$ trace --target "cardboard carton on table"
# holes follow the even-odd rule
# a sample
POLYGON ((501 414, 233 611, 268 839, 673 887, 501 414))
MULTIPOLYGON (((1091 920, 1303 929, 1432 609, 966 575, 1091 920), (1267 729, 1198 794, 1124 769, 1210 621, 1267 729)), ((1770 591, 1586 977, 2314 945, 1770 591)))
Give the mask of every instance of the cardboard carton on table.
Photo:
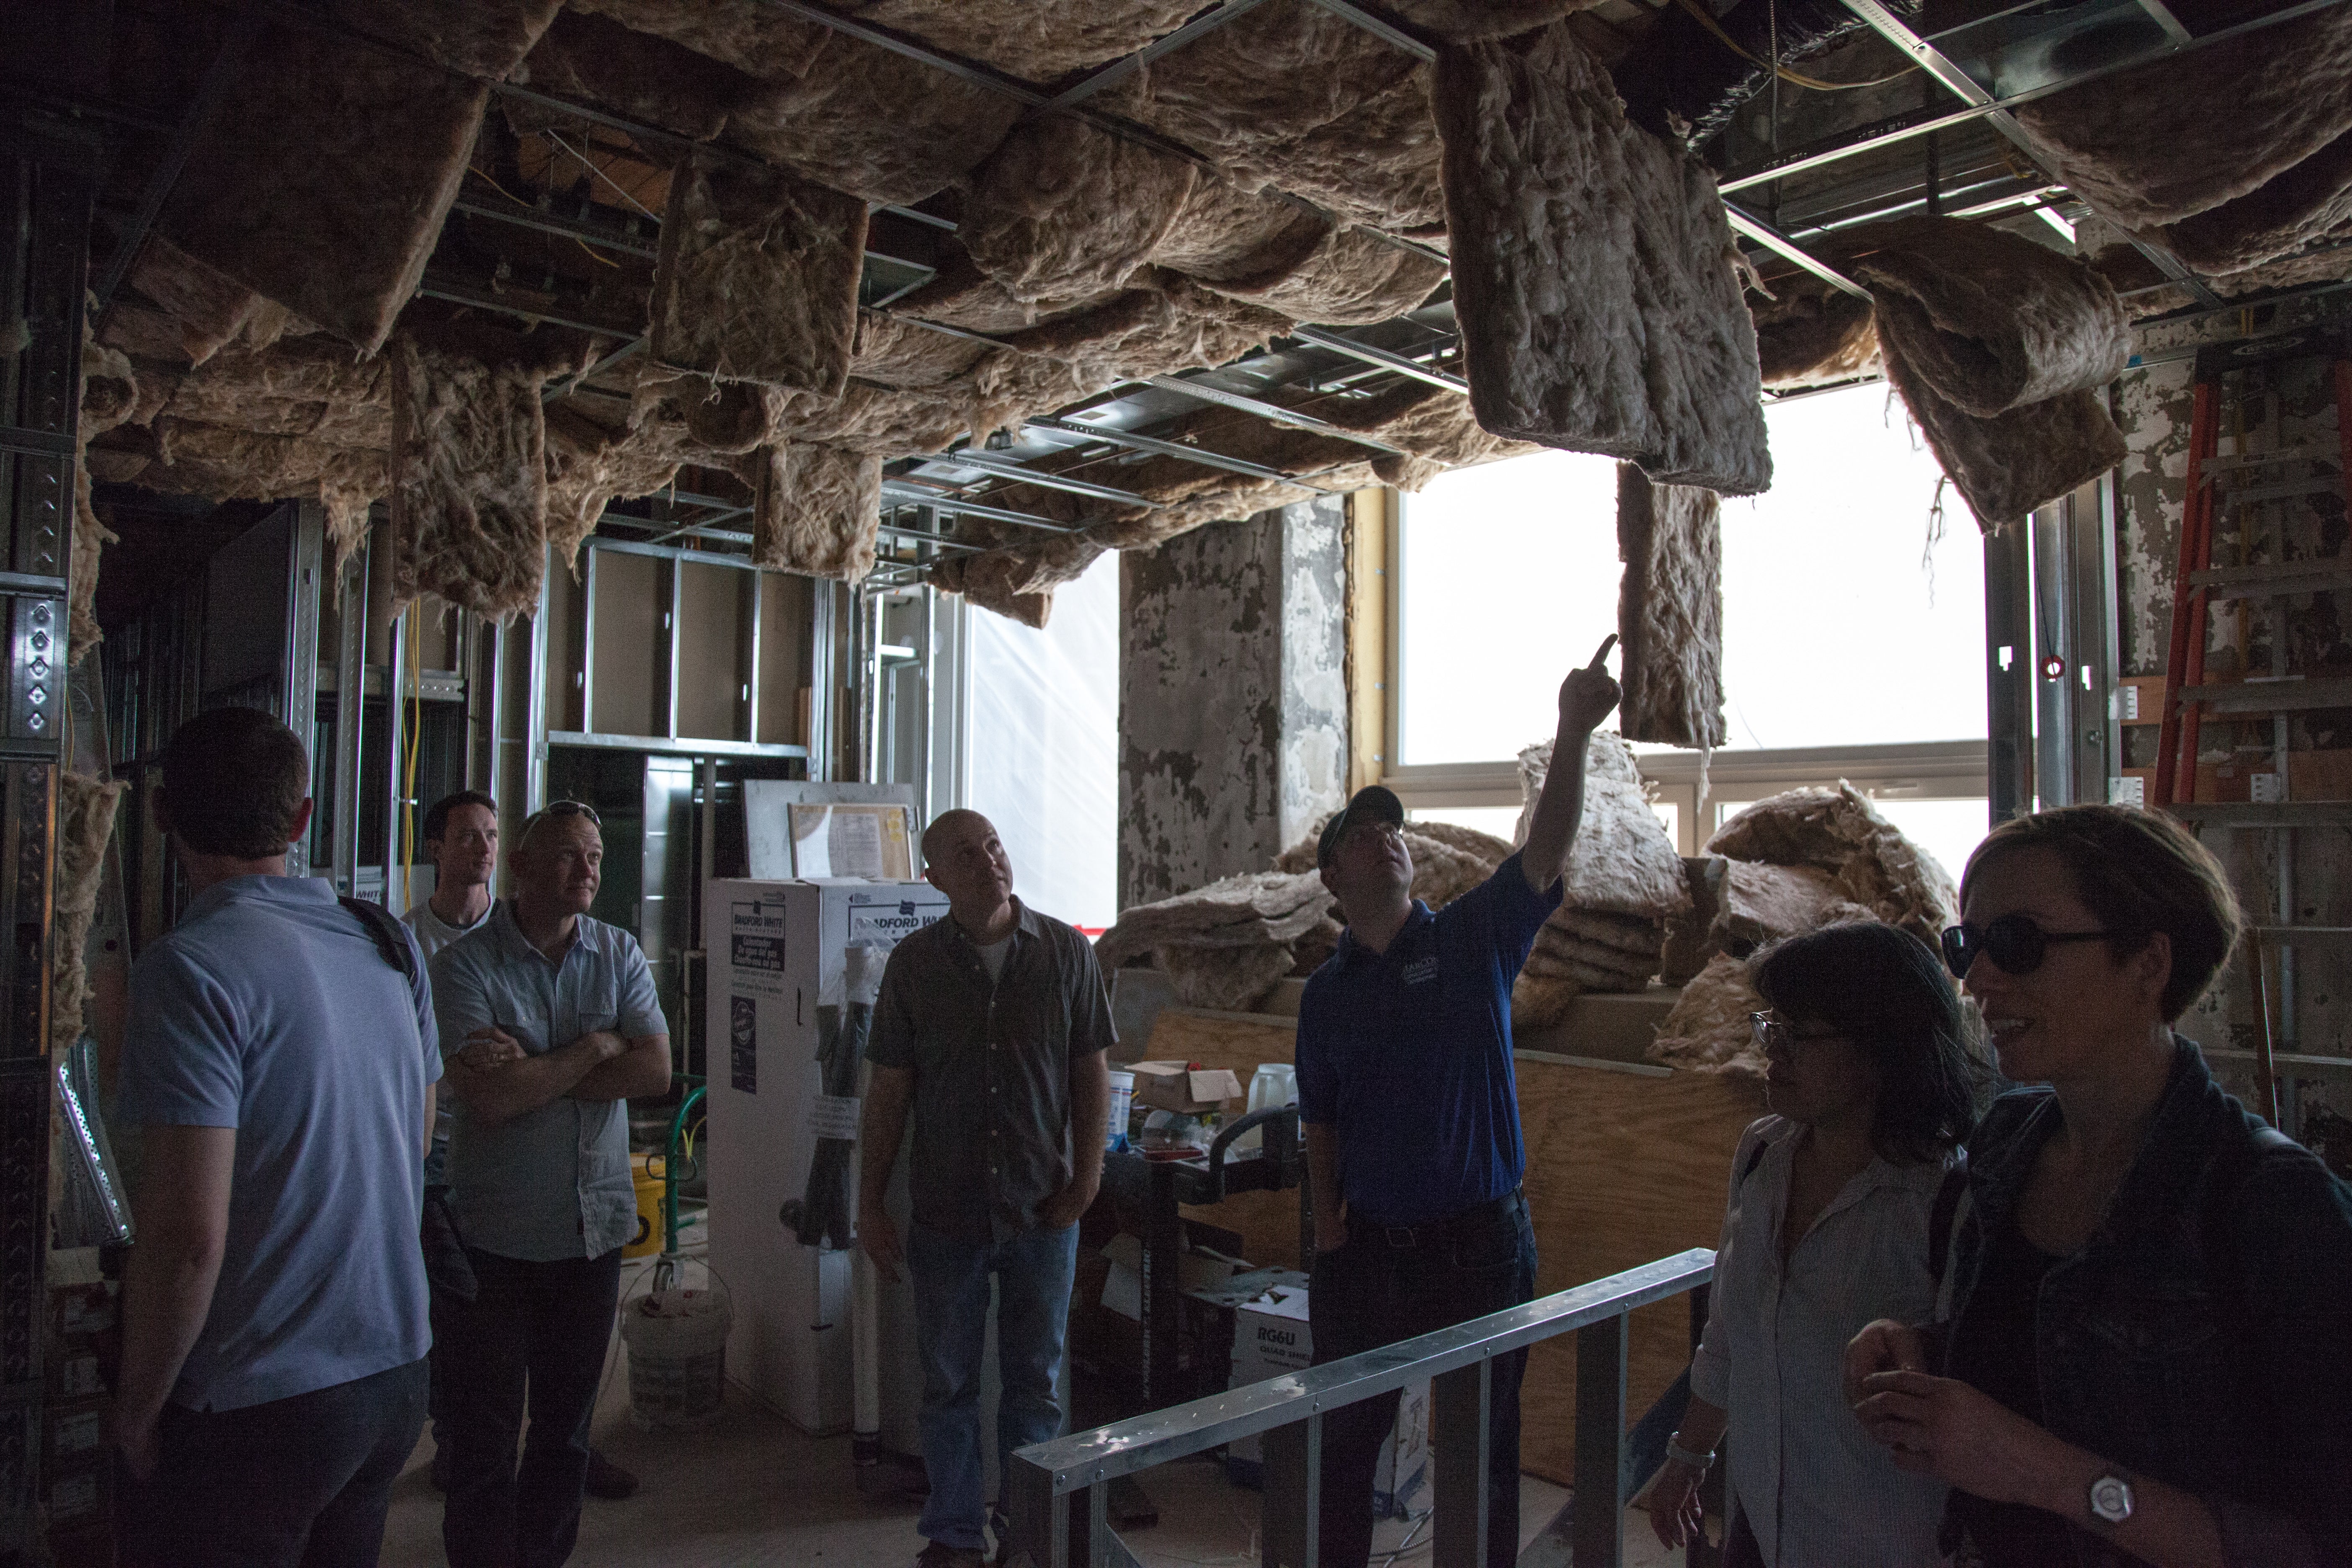
POLYGON ((1242 1098, 1244 1090, 1236 1076, 1228 1069, 1202 1069, 1181 1061, 1150 1061, 1134 1063, 1129 1069, 1135 1075, 1135 1100, 1153 1109, 1196 1115, 1222 1110, 1227 1102, 1242 1098))

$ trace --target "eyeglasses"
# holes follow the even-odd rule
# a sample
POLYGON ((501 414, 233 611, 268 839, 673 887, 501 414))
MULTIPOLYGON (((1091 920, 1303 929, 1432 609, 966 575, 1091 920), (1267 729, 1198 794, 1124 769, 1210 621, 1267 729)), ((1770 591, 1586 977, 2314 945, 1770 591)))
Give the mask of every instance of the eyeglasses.
POLYGON ((531 814, 524 823, 521 837, 528 837, 532 827, 544 818, 564 816, 583 816, 592 824, 601 827, 601 820, 595 809, 587 804, 573 800, 565 799, 550 803, 538 812, 531 814))
POLYGON ((1759 1011, 1749 1015, 1753 1037, 1758 1047, 1769 1053, 1792 1059, 1799 1046, 1815 1041, 1839 1037, 1840 1031, 1831 1030, 1810 1035, 1798 1035, 1794 1026, 1774 1016, 1771 1013, 1759 1011))
POLYGON ((1981 927, 1967 923, 1948 928, 1941 932, 1941 948, 1947 965, 1955 977, 1965 979, 1978 956, 1988 956, 2002 973, 2018 977, 2033 973, 2044 963, 2050 945, 2101 940, 2126 934, 2107 930, 2071 932, 2047 932, 2030 915, 2006 914, 1981 927))

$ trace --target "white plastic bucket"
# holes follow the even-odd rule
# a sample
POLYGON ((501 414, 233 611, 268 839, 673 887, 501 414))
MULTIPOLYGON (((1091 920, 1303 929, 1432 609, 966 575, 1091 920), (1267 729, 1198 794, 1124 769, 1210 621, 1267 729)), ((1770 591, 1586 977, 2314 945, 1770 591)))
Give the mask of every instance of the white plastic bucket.
POLYGON ((1131 1113, 1135 1079, 1131 1071, 1113 1069, 1108 1072, 1110 1094, 1106 1146, 1108 1150, 1117 1151, 1126 1147, 1128 1127, 1131 1113))
POLYGON ((655 1292, 629 1302, 622 1316, 621 1335, 628 1350, 628 1379, 631 1415, 640 1426, 651 1428, 682 1428, 702 1425, 717 1415, 723 1399, 725 1346, 731 1325, 731 1310, 723 1290, 675 1289, 655 1292))

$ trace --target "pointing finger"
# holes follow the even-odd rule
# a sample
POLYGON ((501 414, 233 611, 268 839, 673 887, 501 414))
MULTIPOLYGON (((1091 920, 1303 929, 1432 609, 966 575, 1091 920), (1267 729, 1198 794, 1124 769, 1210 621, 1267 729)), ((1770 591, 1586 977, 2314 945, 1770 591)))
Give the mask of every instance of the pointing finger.
POLYGON ((1597 670, 1601 668, 1610 652, 1619 640, 1618 634, 1612 632, 1604 640, 1598 651, 1591 668, 1597 670))

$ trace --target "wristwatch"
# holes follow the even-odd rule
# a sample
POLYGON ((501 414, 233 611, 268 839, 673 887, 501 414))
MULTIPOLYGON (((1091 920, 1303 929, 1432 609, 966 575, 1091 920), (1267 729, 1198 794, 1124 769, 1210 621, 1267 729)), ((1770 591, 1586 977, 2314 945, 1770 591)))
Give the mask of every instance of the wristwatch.
POLYGON ((2135 1511, 2135 1494, 2129 1482, 2118 1474, 2105 1474, 2093 1480, 2089 1485, 2087 1502, 2089 1511, 2095 1519, 2110 1525, 2118 1525, 2129 1520, 2135 1511))

